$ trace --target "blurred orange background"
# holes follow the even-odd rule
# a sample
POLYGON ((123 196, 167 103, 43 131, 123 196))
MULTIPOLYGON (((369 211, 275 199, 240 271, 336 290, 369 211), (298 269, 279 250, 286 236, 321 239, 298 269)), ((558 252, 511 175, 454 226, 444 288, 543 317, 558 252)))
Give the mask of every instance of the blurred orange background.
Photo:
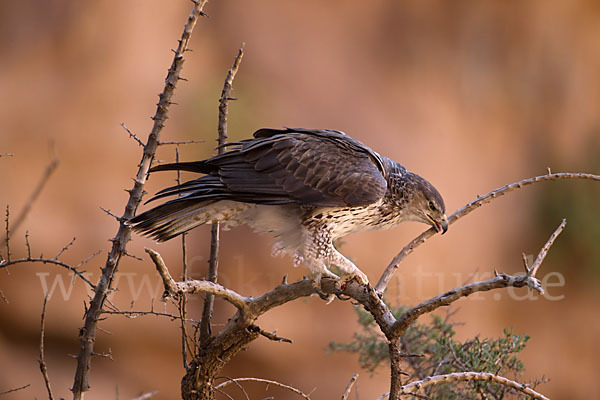
MULTIPOLYGON (((240 44, 246 42, 246 53, 234 85, 235 102, 230 105, 229 139, 243 139, 260 127, 332 128, 344 131, 430 180, 443 193, 449 213, 496 187, 551 170, 600 173, 600 3, 591 0, 502 2, 444 1, 237 1, 210 1, 195 31, 179 84, 162 139, 167 141, 202 140, 206 143, 180 146, 182 160, 205 158, 214 152, 217 121, 217 102, 226 72, 240 44)), ((123 123, 145 140, 176 42, 191 8, 190 1, 25 1, 0 3, 0 152, 14 155, 0 157, 0 207, 10 206, 11 221, 16 219, 55 154, 61 162, 10 243, 13 259, 27 255, 24 236, 28 232, 33 255, 52 257, 76 235, 77 241, 60 258, 74 265, 97 250, 103 252, 84 267, 95 283, 118 224, 99 208, 122 214, 142 150, 119 125, 123 123)), ((489 279, 494 269, 509 273, 522 272, 521 253, 535 255, 564 216, 569 223, 540 270, 539 278, 546 278, 548 297, 528 296, 526 290, 482 293, 454 304, 459 338, 500 336, 504 327, 533 336, 522 356, 528 370, 521 380, 551 379, 537 389, 552 398, 587 399, 600 397, 600 349, 596 343, 600 332, 600 183, 564 181, 538 184, 497 200, 452 226, 446 235, 435 237, 404 261, 388 292, 391 303, 412 305, 472 279, 489 279)), ((46 358, 55 396, 69 398, 76 362, 70 355, 78 353, 78 335, 88 291, 78 279, 71 288, 68 271, 52 265, 23 264, 0 271, 0 392, 28 384, 29 388, 3 396, 6 400, 47 397, 38 365, 39 327, 44 285, 55 289, 47 307, 46 358)), ((326 352, 329 341, 349 341, 358 326, 352 304, 336 300, 328 305, 316 297, 287 304, 264 315, 257 323, 264 329, 292 339, 293 344, 256 340, 224 369, 223 376, 271 378, 312 393, 312 399, 339 398, 353 373, 361 373, 351 399, 373 399, 388 391, 387 367, 373 375, 361 370, 355 355, 326 352)), ((155 399, 178 398, 182 368, 178 322, 166 318, 109 316, 101 323, 94 351, 112 354, 113 360, 97 357, 93 360, 88 399, 126 399, 158 389, 155 399)), ((220 282, 242 294, 257 296, 277 285, 286 273, 291 281, 303 277, 304 268, 293 269, 291 259, 270 257, 272 240, 242 228, 222 234, 220 282)), ((142 248, 151 246, 162 254, 176 277, 181 274, 180 240, 159 245, 135 235, 128 252, 143 259, 124 258, 112 301, 122 309, 162 311, 160 280, 142 248)), ((390 231, 358 234, 345 239, 342 249, 375 282, 393 256, 426 226, 408 223, 390 231)), ((192 277, 200 279, 207 273, 209 227, 200 227, 188 236, 192 277)), ((256 383, 245 385, 252 398, 292 398, 292 394, 256 383)), ((172 183, 175 176, 165 173, 152 176, 146 188, 150 194, 172 183)), ((230 305, 217 301, 215 331, 233 314, 230 305)), ((203 302, 197 297, 190 299, 190 316, 198 319, 203 302)), ((162 146, 157 158, 172 162, 175 146, 162 146)), ((231 397, 242 398, 230 385, 231 397)))

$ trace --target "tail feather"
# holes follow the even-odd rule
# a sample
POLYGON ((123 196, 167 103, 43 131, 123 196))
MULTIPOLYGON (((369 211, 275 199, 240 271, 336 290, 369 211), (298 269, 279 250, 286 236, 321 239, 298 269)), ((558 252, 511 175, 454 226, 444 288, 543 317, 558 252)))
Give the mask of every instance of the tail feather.
POLYGON ((176 199, 158 206, 134 217, 129 222, 134 230, 150 237, 160 242, 168 240, 180 234, 188 231, 200 225, 210 222, 210 215, 205 208, 214 201, 199 202, 195 200, 176 199))

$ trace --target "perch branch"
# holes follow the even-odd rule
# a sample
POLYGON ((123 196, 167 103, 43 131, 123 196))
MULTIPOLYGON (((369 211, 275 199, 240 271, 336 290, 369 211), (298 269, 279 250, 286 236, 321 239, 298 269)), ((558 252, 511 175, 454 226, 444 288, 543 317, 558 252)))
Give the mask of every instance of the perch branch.
POLYGON ((566 225, 566 220, 563 219, 560 225, 550 237, 539 253, 533 267, 527 271, 524 275, 513 276, 502 273, 495 273, 495 277, 489 280, 480 282, 476 282, 456 288, 434 297, 404 312, 397 320, 392 328, 393 337, 398 337, 403 335, 408 328, 419 316, 432 311, 442 306, 446 306, 459 299, 470 295, 474 293, 507 287, 522 287, 526 286, 542 295, 544 292, 543 288, 535 275, 550 247, 566 225))
POLYGON ((163 90, 159 96, 159 100, 153 120, 153 126, 143 150, 143 155, 135 178, 133 187, 129 192, 129 198, 119 225, 116 236, 112 241, 113 245, 102 270, 102 274, 95 288, 93 297, 86 312, 84 325, 81 330, 80 344, 77 359, 77 366, 72 389, 74 400, 80 400, 85 392, 89 390, 88 378, 90 370, 98 322, 107 296, 110 292, 114 276, 118 269, 120 258, 126 251, 126 245, 130 239, 131 230, 126 221, 133 217, 137 208, 141 201, 148 172, 160 140, 160 134, 167 118, 169 109, 176 85, 179 80, 184 60, 183 54, 187 51, 192 32, 199 17, 204 14, 202 10, 208 0, 193 0, 192 10, 187 19, 170 67, 168 71, 163 90))
POLYGON ((309 396, 298 389, 293 387, 276 381, 266 379, 258 378, 248 377, 246 378, 237 378, 228 380, 216 386, 215 385, 215 389, 220 389, 232 383, 236 383, 248 381, 258 382, 265 383, 268 385, 272 385, 280 387, 291 391, 296 394, 297 394, 306 400, 310 400, 309 396))
MULTIPOLYGON (((565 179, 586 179, 600 181, 600 176, 598 175, 583 173, 550 173, 548 174, 534 177, 515 182, 496 189, 482 196, 478 196, 477 199, 471 202, 454 212, 448 219, 449 225, 483 205, 490 202, 494 199, 508 193, 538 182, 565 179)), ((391 280, 400 263, 419 246, 436 233, 435 229, 431 228, 422 233, 405 246, 393 259, 387 267, 378 282, 375 288, 378 293, 382 294, 391 280)))
POLYGON ((40 351, 40 359, 38 360, 40 368, 48 394, 49 400, 55 400, 52 392, 46 364, 45 360, 44 351, 44 344, 45 322, 46 308, 48 297, 47 293, 44 299, 41 316, 40 341, 39 349, 40 351))
MULTIPOLYGON (((228 138, 227 131, 227 122, 228 108, 233 82, 239 68, 243 55, 243 50, 244 44, 242 44, 235 58, 232 66, 229 70, 226 77, 219 102, 218 113, 218 124, 217 153, 222 154, 224 150, 223 146, 226 142, 228 138)), ((220 235, 220 227, 219 222, 213 222, 211 228, 211 237, 208 276, 208 280, 217 283, 218 272, 220 235)), ((214 295, 208 292, 205 297, 200 329, 200 343, 205 343, 211 337, 211 329, 210 324, 214 306, 214 295)))
POLYGON ((177 297, 186 293, 190 294, 205 293, 209 293, 223 298, 237 308, 242 312, 246 312, 248 308, 249 299, 240 295, 237 293, 218 284, 208 281, 191 280, 180 282, 176 282, 171 276, 168 269, 159 253, 147 247, 146 251, 150 256, 155 265, 158 272, 162 278, 165 291, 163 298, 177 297))

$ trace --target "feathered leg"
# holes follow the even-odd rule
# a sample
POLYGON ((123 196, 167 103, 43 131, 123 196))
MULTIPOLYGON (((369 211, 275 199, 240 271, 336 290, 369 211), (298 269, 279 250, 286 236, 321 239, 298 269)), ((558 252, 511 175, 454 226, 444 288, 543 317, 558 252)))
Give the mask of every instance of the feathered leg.
POLYGON ((343 273, 342 279, 341 281, 342 285, 349 282, 355 278, 360 285, 366 285, 369 283, 367 275, 362 272, 354 263, 344 256, 332 245, 331 248, 329 259, 330 264, 337 266, 343 273))

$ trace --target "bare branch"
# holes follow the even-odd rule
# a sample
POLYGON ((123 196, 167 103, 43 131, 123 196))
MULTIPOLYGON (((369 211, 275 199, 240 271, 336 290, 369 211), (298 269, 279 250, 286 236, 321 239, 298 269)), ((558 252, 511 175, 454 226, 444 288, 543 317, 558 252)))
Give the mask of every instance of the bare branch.
POLYGON ((166 145, 182 145, 196 143, 203 143, 206 141, 202 140, 188 140, 184 141, 164 141, 159 142, 159 146, 166 145))
POLYGON ((449 305, 453 302, 463 297, 479 292, 508 287, 523 287, 528 286, 533 288, 543 294, 543 289, 535 277, 531 277, 526 275, 512 276, 499 272, 498 276, 486 281, 477 282, 453 289, 423 302, 416 306, 404 312, 398 319, 392 328, 393 336, 396 337, 403 335, 407 328, 421 315, 431 312, 440 307, 449 305))
POLYGON ((261 335, 265 337, 270 340, 275 341, 281 342, 292 343, 292 340, 287 338, 278 336, 273 332, 269 332, 265 331, 258 326, 256 325, 250 325, 247 329, 253 332, 257 332, 261 335))
POLYGON ((210 293, 223 298, 239 309, 242 313, 247 312, 250 299, 244 297, 233 291, 213 282, 206 281, 190 280, 182 282, 175 282, 171 276, 162 258, 159 253, 147 247, 146 251, 152 259, 162 279, 166 294, 162 298, 175 297, 185 293, 191 294, 200 293, 210 293))
POLYGON ((9 157, 14 156, 14 154, 8 153, 0 153, 0 157, 9 157))
MULTIPOLYGON (((10 262, 11 260, 10 243, 10 231, 9 218, 10 216, 9 205, 6 206, 5 217, 5 242, 7 253, 7 257, 6 261, 10 262)), ((4 261, 0 258, 0 266, 2 266, 4 261)))
POLYGON ((152 118, 154 123, 143 151, 143 155, 134 182, 133 188, 129 190, 129 198, 122 217, 121 217, 118 230, 113 242, 112 248, 108 256, 100 278, 94 290, 94 296, 86 313, 84 325, 81 330, 80 347, 77 358, 77 367, 72 388, 73 400, 80 400, 85 392, 89 390, 88 379, 98 323, 106 298, 110 291, 121 257, 126 251, 126 247, 131 235, 131 230, 126 221, 133 217, 137 208, 141 201, 148 172, 160 140, 160 134, 165 124, 173 94, 179 79, 184 60, 183 56, 188 47, 191 35, 198 19, 203 14, 202 10, 208 0, 194 0, 191 12, 186 22, 165 81, 165 85, 160 95, 155 114, 152 118))
POLYGON ((0 261, 0 269, 13 265, 30 262, 37 262, 45 264, 53 264, 67 269, 75 274, 79 278, 94 289, 95 285, 87 279, 83 273, 78 270, 79 265, 74 267, 66 263, 59 260, 40 257, 27 257, 9 261, 8 260, 0 261))
POLYGON ((108 209, 104 208, 105 207, 100 206, 100 209, 108 215, 112 217, 118 221, 120 221, 120 217, 113 213, 108 209))
POLYGON ((536 259, 530 269, 527 273, 528 276, 535 277, 538 269, 543 261, 550 248, 560 233, 562 232, 566 225, 566 219, 563 219, 559 226, 550 237, 546 243, 540 251, 536 259))
POLYGON ((41 318, 40 339, 40 343, 39 347, 40 353, 40 359, 38 360, 39 364, 40 370, 44 379, 45 384, 48 394, 50 400, 54 399, 51 388, 50 381, 48 376, 47 367, 45 362, 44 351, 44 344, 45 322, 46 306, 48 298, 48 294, 46 294, 43 303, 41 318))
POLYGON ((134 139, 141 147, 144 147, 144 144, 142 140, 128 129, 128 128, 123 122, 120 124, 123 129, 128 133, 130 138, 134 139))
MULTIPOLYGON (((166 317, 172 320, 180 320, 182 316, 164 312, 160 312, 152 310, 103 310, 102 314, 118 315, 122 315, 130 319, 135 319, 141 316, 145 316, 149 315, 166 317)), ((187 319, 184 321, 194 323, 198 321, 191 319, 187 319)))
MULTIPOLYGON (((216 379, 223 378, 227 380, 236 385, 240 390, 243 394, 246 399, 246 400, 250 400, 250 398, 247 392, 243 386, 234 379, 226 376, 223 376, 216 379)), ((229 398, 233 400, 233 398, 229 395, 220 389, 216 388, 214 389, 225 395, 229 398)))
POLYGON ((62 248, 53 259, 56 260, 66 251, 70 248, 69 247, 73 245, 76 239, 76 237, 72 237, 74 238, 62 248))
POLYGON ((26 202, 21 212, 12 225, 12 232, 14 233, 22 223, 30 211, 32 206, 39 196, 44 187, 48 183, 49 179, 52 174, 56 169, 58 167, 59 161, 57 158, 53 158, 45 170, 34 190, 26 202))
POLYGON ((479 381, 487 381, 497 383, 511 388, 539 400, 549 400, 547 397, 537 392, 526 385, 517 382, 504 377, 484 372, 456 372, 443 375, 432 376, 425 379, 409 383, 403 386, 402 386, 400 394, 402 396, 411 395, 412 396, 416 395, 414 391, 422 389, 432 385, 451 382, 470 381, 474 380, 479 381))
MULTIPOLYGON (((538 182, 565 179, 584 179, 600 181, 600 176, 586 173, 555 173, 530 178, 503 186, 492 191, 482 196, 478 196, 477 199, 471 202, 454 212, 448 219, 449 225, 483 205, 498 197, 521 188, 538 182)), ((435 229, 431 228, 422 233, 405 246, 393 259, 387 267, 378 282, 375 288, 378 293, 383 293, 403 259, 410 254, 419 246, 436 233, 435 229)))
POLYGON ((25 389, 31 386, 31 384, 26 384, 26 385, 12 389, 2 392, 0 392, 0 396, 3 395, 11 393, 25 389))
POLYGON ((359 376, 358 372, 357 374, 356 372, 351 378, 348 384, 347 385, 345 390, 341 398, 341 400, 347 400, 349 396, 353 386, 359 376))
POLYGON ((223 151, 222 147, 225 143, 228 137, 227 134, 227 126, 228 106, 229 100, 231 100, 231 94, 233 82, 238 71, 243 57, 245 44, 242 43, 235 58, 232 66, 229 70, 225 80, 219 103, 218 137, 219 155, 223 151))
MULTIPOLYGON (((181 320, 181 335, 182 357, 183 366, 187 371, 188 365, 187 359, 188 349, 188 336, 185 322, 187 314, 186 308, 187 302, 187 297, 184 293, 180 298, 178 306, 181 320)), ((186 237, 187 233, 185 232, 181 234, 182 256, 182 281, 188 280, 188 273, 186 237)), ((177 169, 177 174, 176 181, 178 185, 181 185, 181 171, 177 169)), ((175 150, 177 164, 180 160, 179 153, 179 149, 177 146, 175 150)))
POLYGON ((306 400, 310 400, 310 397, 298 389, 288 385, 275 381, 266 379, 249 377, 247 378, 239 378, 231 379, 220 384, 214 387, 216 389, 220 389, 232 383, 252 381, 255 382, 260 382, 280 387, 291 391, 296 394, 297 394, 306 400))
MULTIPOLYGON (((227 133, 227 124, 228 104, 232 88, 233 81, 239 68, 243 55, 243 50, 244 44, 242 44, 226 77, 219 102, 218 115, 218 134, 217 143, 218 141, 217 153, 222 154, 224 150, 223 146, 228 138, 227 133)), ((216 283, 218 274, 219 250, 219 230, 220 232, 219 222, 213 222, 211 228, 211 235, 208 280, 216 283)), ((212 316, 214 305, 214 296, 208 292, 205 297, 200 330, 200 343, 205 343, 211 335, 211 328, 210 323, 212 316)))

